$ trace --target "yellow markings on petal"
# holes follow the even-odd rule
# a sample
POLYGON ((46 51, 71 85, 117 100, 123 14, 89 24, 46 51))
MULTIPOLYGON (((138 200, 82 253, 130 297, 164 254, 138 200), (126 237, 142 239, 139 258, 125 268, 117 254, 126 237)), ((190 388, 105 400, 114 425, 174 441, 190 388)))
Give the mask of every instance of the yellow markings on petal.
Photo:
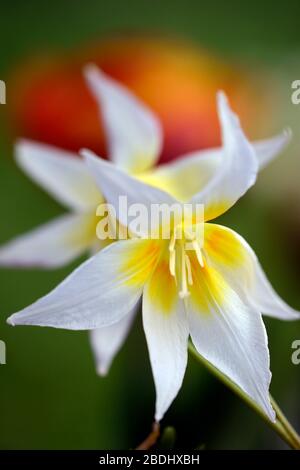
POLYGON ((239 240, 234 234, 234 233, 222 226, 205 223, 204 248, 207 253, 208 257, 211 257, 213 261, 223 264, 225 267, 238 268, 246 262, 247 262, 247 254, 243 246, 239 240))
MULTIPOLYGON (((150 277, 158 261, 160 255, 165 244, 157 240, 148 240, 140 240, 132 241, 132 243, 128 244, 128 248, 124 254, 123 259, 120 260, 120 274, 124 279, 124 283, 129 286, 142 286, 150 277)), ((128 243, 125 240, 124 243, 128 243)))
POLYGON ((156 158, 155 158, 154 154, 147 152, 149 153, 144 153, 142 154, 140 153, 132 155, 132 160, 131 164, 127 169, 131 174, 138 178, 140 174, 146 174, 151 171, 147 170, 152 167, 155 163, 156 158))
POLYGON ((170 192, 170 189, 171 185, 167 174, 160 174, 155 171, 151 170, 150 171, 140 172, 142 173, 137 173, 135 176, 140 180, 145 183, 160 189, 170 192))
POLYGON ((165 251, 159 260, 154 272, 149 282, 149 297, 153 304, 153 309, 167 315, 173 313, 178 297, 178 291, 175 278, 170 272, 169 259, 169 254, 165 251))
POLYGON ((82 214, 81 219, 81 223, 80 227, 77 227, 72 233, 68 234, 66 239, 66 243, 70 243, 73 246, 81 246, 86 245, 84 246, 92 245, 96 240, 96 227, 98 220, 94 213, 89 213, 85 214, 82 214))
MULTIPOLYGON (((181 202, 188 202, 197 193, 201 191, 207 182, 206 178, 201 181, 198 168, 191 164, 190 167, 185 167, 179 172, 173 172, 171 167, 168 172, 166 169, 162 170, 160 168, 136 174, 135 176, 140 180, 145 183, 158 188, 167 192, 181 202)), ((224 200, 214 201, 204 206, 204 220, 206 221, 213 220, 227 211, 232 205, 231 201, 224 200)), ((199 204, 201 204, 201 200, 198 200, 199 204)))
POLYGON ((145 183, 167 192, 173 196, 173 197, 182 202, 186 202, 190 200, 193 195, 201 189, 201 182, 191 167, 191 169, 185 168, 180 172, 172 172, 172 168, 168 171, 165 169, 163 170, 159 168, 137 174, 136 177, 145 183))
POLYGON ((167 191, 177 199, 183 202, 187 202, 197 193, 202 190, 213 175, 219 163, 219 160, 215 158, 208 159, 206 155, 200 155, 196 158, 196 153, 185 156, 186 158, 181 158, 170 164, 162 165, 137 175, 142 181, 163 190, 167 191))
POLYGON ((204 220, 207 221, 212 220, 218 217, 227 211, 232 205, 233 204, 225 200, 223 200, 216 202, 212 202, 209 204, 204 205, 204 220))
POLYGON ((228 292, 228 286, 220 273, 212 267, 204 263, 204 267, 200 266, 195 254, 194 253, 190 256, 191 268, 192 270, 193 284, 189 287, 190 295, 189 299, 200 313, 210 314, 211 309, 217 305, 221 306, 223 304, 228 292))

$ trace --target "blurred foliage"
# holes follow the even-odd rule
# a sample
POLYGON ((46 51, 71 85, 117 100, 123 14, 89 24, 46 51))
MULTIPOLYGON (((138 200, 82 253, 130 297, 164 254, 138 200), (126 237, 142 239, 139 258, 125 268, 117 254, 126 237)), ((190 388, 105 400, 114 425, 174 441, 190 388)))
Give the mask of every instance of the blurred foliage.
MULTIPOLYGON (((64 269, 52 272, 9 270, 0 270, 1 307, 0 336, 7 344, 7 365, 0 368, 0 413, 1 419, 0 448, 47 449, 134 448, 149 431, 154 407, 154 389, 140 318, 106 379, 100 379, 95 373, 87 333, 35 328, 10 328, 4 322, 9 314, 30 303, 56 285, 74 266, 64 269)), ((0 78, 5 79, 12 67, 25 57, 46 50, 67 50, 110 33, 130 30, 169 33, 190 39, 223 55, 244 61, 259 60, 262 66, 285 67, 285 59, 300 52, 299 16, 300 2, 289 0, 283 4, 271 1, 231 2, 215 2, 167 0, 163 2, 150 2, 145 0, 113 1, 85 0, 75 1, 2 0, 0 10, 0 78)), ((184 383, 179 395, 164 420, 164 426, 173 425, 177 432, 176 447, 194 449, 202 442, 206 448, 278 448, 284 446, 250 410, 197 364, 190 360, 184 383)), ((254 187, 236 207, 222 218, 222 222, 238 230, 253 246, 276 289, 289 302, 299 308, 299 266, 286 248, 293 242, 297 251, 297 239, 292 241, 282 229, 283 215, 268 198, 262 197, 254 187)), ((0 207, 1 221, 0 242, 54 217, 63 210, 29 181, 14 165, 12 155, 12 144, 6 126, 6 107, 0 106, 0 207)), ((269 338, 273 376, 272 392, 293 423, 300 429, 299 370, 290 360, 292 340, 300 336, 299 324, 266 319, 269 338)), ((295 77, 286 75, 288 88, 295 77)), ((260 178, 259 187, 267 180, 264 173, 260 178)), ((10 99, 8 82, 7 87, 7 107, 10 99)))

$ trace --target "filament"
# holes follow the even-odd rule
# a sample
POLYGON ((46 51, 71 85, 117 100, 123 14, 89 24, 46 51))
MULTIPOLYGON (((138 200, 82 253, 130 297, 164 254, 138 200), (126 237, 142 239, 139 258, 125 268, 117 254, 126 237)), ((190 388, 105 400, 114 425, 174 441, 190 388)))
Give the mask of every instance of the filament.
POLYGON ((179 271, 176 271, 176 265, 178 261, 180 264, 180 268, 179 272, 181 285, 181 288, 179 292, 179 296, 182 300, 190 295, 189 286, 193 285, 193 278, 191 262, 189 257, 186 252, 188 248, 186 243, 191 243, 192 249, 195 253, 197 260, 199 264, 203 269, 204 265, 204 261, 200 245, 195 236, 185 230, 185 241, 180 239, 178 227, 176 227, 171 237, 169 245, 169 267, 170 273, 174 278, 177 283, 176 275, 179 271), (181 240, 180 245, 180 255, 178 258, 178 251, 176 254, 176 243, 180 240, 181 240))

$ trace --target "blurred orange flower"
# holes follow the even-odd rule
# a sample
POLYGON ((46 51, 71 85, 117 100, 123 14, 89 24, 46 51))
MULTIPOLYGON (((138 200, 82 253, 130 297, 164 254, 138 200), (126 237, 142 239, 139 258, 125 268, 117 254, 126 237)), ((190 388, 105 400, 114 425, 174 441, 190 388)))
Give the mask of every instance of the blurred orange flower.
POLYGON ((251 131, 252 127, 258 128, 257 116, 261 115, 261 102, 262 98, 245 71, 220 60, 209 53, 192 45, 169 39, 144 36, 121 36, 104 40, 98 44, 66 57, 47 57, 31 60, 14 71, 11 83, 12 100, 10 109, 14 134, 51 144, 68 150, 77 151, 84 146, 103 156, 106 156, 105 138, 96 105, 86 86, 82 74, 82 67, 88 62, 93 62, 103 69, 107 74, 123 83, 155 111, 162 123, 164 132, 164 145, 161 161, 167 161, 187 152, 219 145, 219 132, 215 101, 217 90, 221 89, 226 92, 239 115, 245 128, 251 131))

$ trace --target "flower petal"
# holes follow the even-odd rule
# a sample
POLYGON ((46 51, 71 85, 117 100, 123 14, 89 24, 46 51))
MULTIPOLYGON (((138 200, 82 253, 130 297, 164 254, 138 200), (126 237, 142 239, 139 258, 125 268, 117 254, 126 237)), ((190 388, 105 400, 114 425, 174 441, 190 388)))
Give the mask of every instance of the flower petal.
POLYGON ((94 65, 85 66, 84 73, 90 89, 101 108, 101 113, 107 133, 110 157, 117 165, 131 172, 137 172, 142 171, 154 165, 158 158, 162 147, 162 133, 159 121, 150 110, 143 104, 126 88, 107 76, 94 65))
POLYGON ((93 329, 111 325, 119 321, 132 310, 140 298, 144 284, 150 276, 160 250, 149 240, 127 240, 113 243, 80 266, 51 292, 28 307, 13 315, 8 320, 9 324, 16 325, 20 324, 28 325, 48 326, 76 330, 93 329))
POLYGON ((193 272, 194 286, 190 296, 186 301, 186 306, 190 328, 190 332, 194 345, 199 353, 236 384, 260 406, 271 420, 275 421, 275 414, 272 408, 269 397, 269 388, 271 377, 269 366, 269 356, 266 331, 259 311, 249 307, 225 281, 221 275, 212 268, 207 266, 203 268, 198 268, 197 273, 193 272))
MULTIPOLYGON (((183 202, 189 201, 195 194, 202 190, 220 169, 224 158, 222 147, 193 152, 183 156, 172 162, 167 164, 161 165, 138 175, 138 178, 148 184, 150 184, 167 192, 177 199, 183 202)), ((255 141, 251 143, 254 149, 260 170, 281 153, 290 141, 290 132, 285 131, 280 134, 271 138, 260 141, 255 141)))
POLYGON ((192 197, 202 189, 220 168, 221 162, 221 149, 210 149, 191 153, 182 157, 177 160, 170 163, 161 165, 153 169, 138 175, 138 178, 144 182, 167 192, 180 201, 185 202, 189 201, 192 197))
POLYGON ((25 173, 44 189, 59 202, 71 209, 78 210, 85 210, 94 209, 103 199, 101 195, 82 160, 70 152, 64 151, 48 145, 42 144, 27 140, 20 140, 16 146, 16 158, 19 165, 25 173))
POLYGON ((68 214, 60 217, 10 241, 6 244, 0 247, 0 266, 25 267, 56 268, 64 265, 71 261, 89 249, 95 240, 96 234, 95 218, 94 214, 68 214))
POLYGON ((145 210, 141 214, 141 228, 140 232, 147 235, 152 222, 151 217, 153 204, 161 204, 165 203, 171 205, 178 202, 169 194, 159 189, 152 186, 148 185, 129 175, 111 163, 94 156, 94 154, 88 150, 82 150, 81 153, 86 160, 87 165, 97 184, 102 191, 105 198, 115 209, 117 214, 117 218, 125 228, 129 224, 128 215, 128 209, 134 205, 138 204, 140 208, 145 210), (126 196, 126 208, 120 207, 120 198, 126 196))
POLYGON ((241 296, 245 298, 256 309, 268 316, 284 320, 293 320, 300 319, 300 312, 295 310, 285 303, 274 290, 267 278, 254 252, 247 242, 238 234, 229 228, 214 224, 205 224, 205 250, 210 262, 227 280, 241 296))
POLYGON ((145 287, 143 297, 143 324, 146 337, 155 384, 156 390, 156 405, 155 420, 160 421, 167 410, 178 393, 181 387, 187 363, 187 354, 188 324, 181 300, 177 300, 175 281, 164 267, 159 264, 150 281, 145 287), (166 296, 166 276, 169 276, 169 285, 171 289, 166 296), (165 298, 171 296, 171 301, 165 298), (158 292, 161 290, 165 292, 158 292))
POLYGON ((106 327, 95 329, 90 331, 90 340, 95 359, 97 371, 99 375, 104 376, 107 374, 113 360, 115 356, 118 352, 126 339, 140 305, 139 301, 136 306, 125 316, 118 322, 106 327))
POLYGON ((258 162, 260 170, 265 168, 270 162, 282 152, 289 143, 291 139, 291 132, 288 128, 281 133, 271 138, 259 141, 254 142, 253 145, 258 162))
POLYGON ((223 157, 222 167, 208 183, 205 188, 192 198, 192 202, 204 204, 205 215, 205 219, 209 220, 217 217, 232 207, 235 203, 255 182, 258 169, 258 165, 254 150, 246 138, 240 126, 238 118, 231 110, 224 94, 219 93, 218 98, 218 104, 219 116, 222 128, 223 148, 223 157))

